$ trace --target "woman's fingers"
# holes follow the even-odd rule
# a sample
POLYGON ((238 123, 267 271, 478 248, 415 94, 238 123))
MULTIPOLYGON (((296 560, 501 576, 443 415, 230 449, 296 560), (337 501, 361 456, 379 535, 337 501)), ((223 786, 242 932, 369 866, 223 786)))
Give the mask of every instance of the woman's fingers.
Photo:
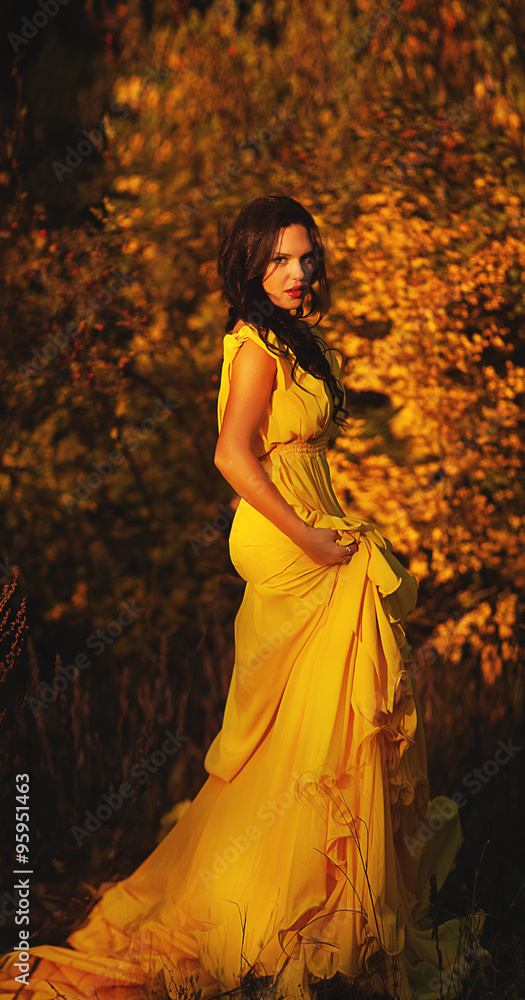
POLYGON ((343 553, 342 558, 343 562, 350 560, 353 555, 357 552, 358 548, 358 543, 354 541, 348 544, 348 548, 350 549, 349 553, 347 550, 347 546, 338 546, 343 549, 343 553))

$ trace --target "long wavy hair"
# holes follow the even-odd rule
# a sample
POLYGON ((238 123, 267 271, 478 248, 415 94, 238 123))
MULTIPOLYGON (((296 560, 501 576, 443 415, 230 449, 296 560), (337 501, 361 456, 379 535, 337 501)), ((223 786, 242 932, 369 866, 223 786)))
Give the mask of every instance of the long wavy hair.
POLYGON ((344 427, 345 421, 335 420, 340 410, 347 418, 350 412, 344 407, 345 389, 333 373, 326 352, 326 343, 312 332, 330 307, 330 290, 324 262, 325 253, 320 232, 311 214, 296 200, 284 195, 265 195, 254 199, 244 207, 229 230, 219 234, 217 270, 222 293, 229 306, 226 332, 231 331, 239 319, 255 325, 269 350, 284 357, 294 356, 291 376, 294 382, 299 385, 294 377, 297 367, 323 381, 333 400, 333 420, 344 427), (302 225, 308 231, 313 248, 314 269, 308 294, 309 307, 306 316, 317 315, 316 323, 307 324, 301 306, 293 317, 288 310, 276 306, 267 296, 262 283, 263 276, 273 258, 281 229, 295 224, 302 225), (267 342, 270 328, 274 333, 283 349, 267 342))

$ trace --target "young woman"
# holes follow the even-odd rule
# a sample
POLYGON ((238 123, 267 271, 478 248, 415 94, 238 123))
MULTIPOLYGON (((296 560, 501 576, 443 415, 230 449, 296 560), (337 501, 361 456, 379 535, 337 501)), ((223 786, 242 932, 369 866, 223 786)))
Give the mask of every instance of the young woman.
MULTIPOLYGON (((463 839, 455 803, 443 796, 429 800, 424 736, 410 653, 403 626, 417 599, 417 580, 405 571, 376 527, 342 510, 332 488, 326 450, 346 413, 337 354, 305 319, 327 313, 329 294, 321 235, 311 215, 295 199, 269 195, 248 203, 221 242, 217 269, 229 310, 218 404, 219 434, 214 462, 240 498, 230 536, 231 559, 247 587, 235 621, 235 661, 221 729, 203 761, 209 777, 183 817, 133 875, 107 889, 83 926, 69 936, 69 949, 43 945, 30 951, 33 967, 23 994, 41 1000, 59 995, 67 1000, 118 995, 134 997, 153 983, 176 997, 187 976, 197 977, 202 1000, 238 987, 241 974, 266 975, 276 995, 311 998, 314 984, 339 972, 403 999, 440 996, 440 981, 449 987, 481 953, 476 943, 483 923, 470 924, 468 948, 457 919, 439 927, 440 961, 428 912, 430 873, 442 885, 463 839)), ((11 997, 18 987, 13 955, 4 964, 2 988, 11 997)))

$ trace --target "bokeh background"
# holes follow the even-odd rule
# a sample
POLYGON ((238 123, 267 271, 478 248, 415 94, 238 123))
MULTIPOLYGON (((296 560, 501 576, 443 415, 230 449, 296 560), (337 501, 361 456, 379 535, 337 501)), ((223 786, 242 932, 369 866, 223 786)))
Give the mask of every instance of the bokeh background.
POLYGON ((344 509, 375 522, 419 583, 419 602, 407 625, 424 713, 432 794, 461 793, 465 843, 440 904, 444 913, 482 906, 487 914, 485 940, 498 957, 492 997, 519 997, 525 991, 523 878, 524 640, 525 209, 524 205, 525 9, 520 1, 314 0, 171 0, 26 0, 3 4, 1 31, 1 365, 0 556, 2 671, 1 765, 5 818, 0 835, 6 875, 0 901, 2 947, 9 948, 13 930, 9 894, 16 773, 30 773, 33 941, 61 941, 102 885, 135 869, 203 784, 205 751, 218 731, 233 666, 233 621, 244 590, 228 556, 228 534, 238 498, 213 464, 225 307, 214 270, 218 235, 245 203, 261 193, 286 193, 311 210, 325 237, 334 304, 321 332, 341 352, 350 420, 329 451, 334 487, 344 509), (88 832, 88 816, 109 800, 109 817, 88 832), (134 790, 119 808, 110 806, 123 781, 134 790), (167 731, 175 736, 176 753, 162 754, 167 731))

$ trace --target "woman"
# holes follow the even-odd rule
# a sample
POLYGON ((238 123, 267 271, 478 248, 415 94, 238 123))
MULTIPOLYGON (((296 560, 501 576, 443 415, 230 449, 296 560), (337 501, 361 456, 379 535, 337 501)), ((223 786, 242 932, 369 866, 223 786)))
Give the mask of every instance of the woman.
MULTIPOLYGON (((218 405, 219 435, 214 462, 240 498, 230 535, 230 558, 247 585, 235 622, 235 662, 222 725, 203 762, 209 777, 179 822, 133 875, 108 889, 83 926, 68 938, 70 950, 45 945, 31 951, 39 960, 27 986, 37 1000, 61 995, 67 999, 112 996, 115 985, 129 986, 123 994, 135 997, 141 985, 157 984, 174 996, 191 974, 206 998, 239 986, 240 975, 266 975, 278 995, 311 998, 314 983, 340 972, 405 999, 440 996, 439 960, 430 920, 417 921, 428 909, 430 872, 443 883, 462 841, 456 804, 444 796, 429 800, 424 737, 410 654, 403 627, 417 600, 417 583, 395 558, 391 545, 372 524, 343 512, 332 489, 325 448, 339 427, 344 398, 337 356, 302 316, 324 316, 330 302, 322 242, 312 216, 291 197, 269 196, 256 199, 244 208, 219 249, 218 273, 229 311, 218 405)), ((470 950, 462 939, 459 920, 439 926, 439 945, 446 987, 482 953, 476 945, 482 922, 470 926, 470 950)), ((12 995, 17 987, 12 957, 4 966, 3 993, 12 995)))

